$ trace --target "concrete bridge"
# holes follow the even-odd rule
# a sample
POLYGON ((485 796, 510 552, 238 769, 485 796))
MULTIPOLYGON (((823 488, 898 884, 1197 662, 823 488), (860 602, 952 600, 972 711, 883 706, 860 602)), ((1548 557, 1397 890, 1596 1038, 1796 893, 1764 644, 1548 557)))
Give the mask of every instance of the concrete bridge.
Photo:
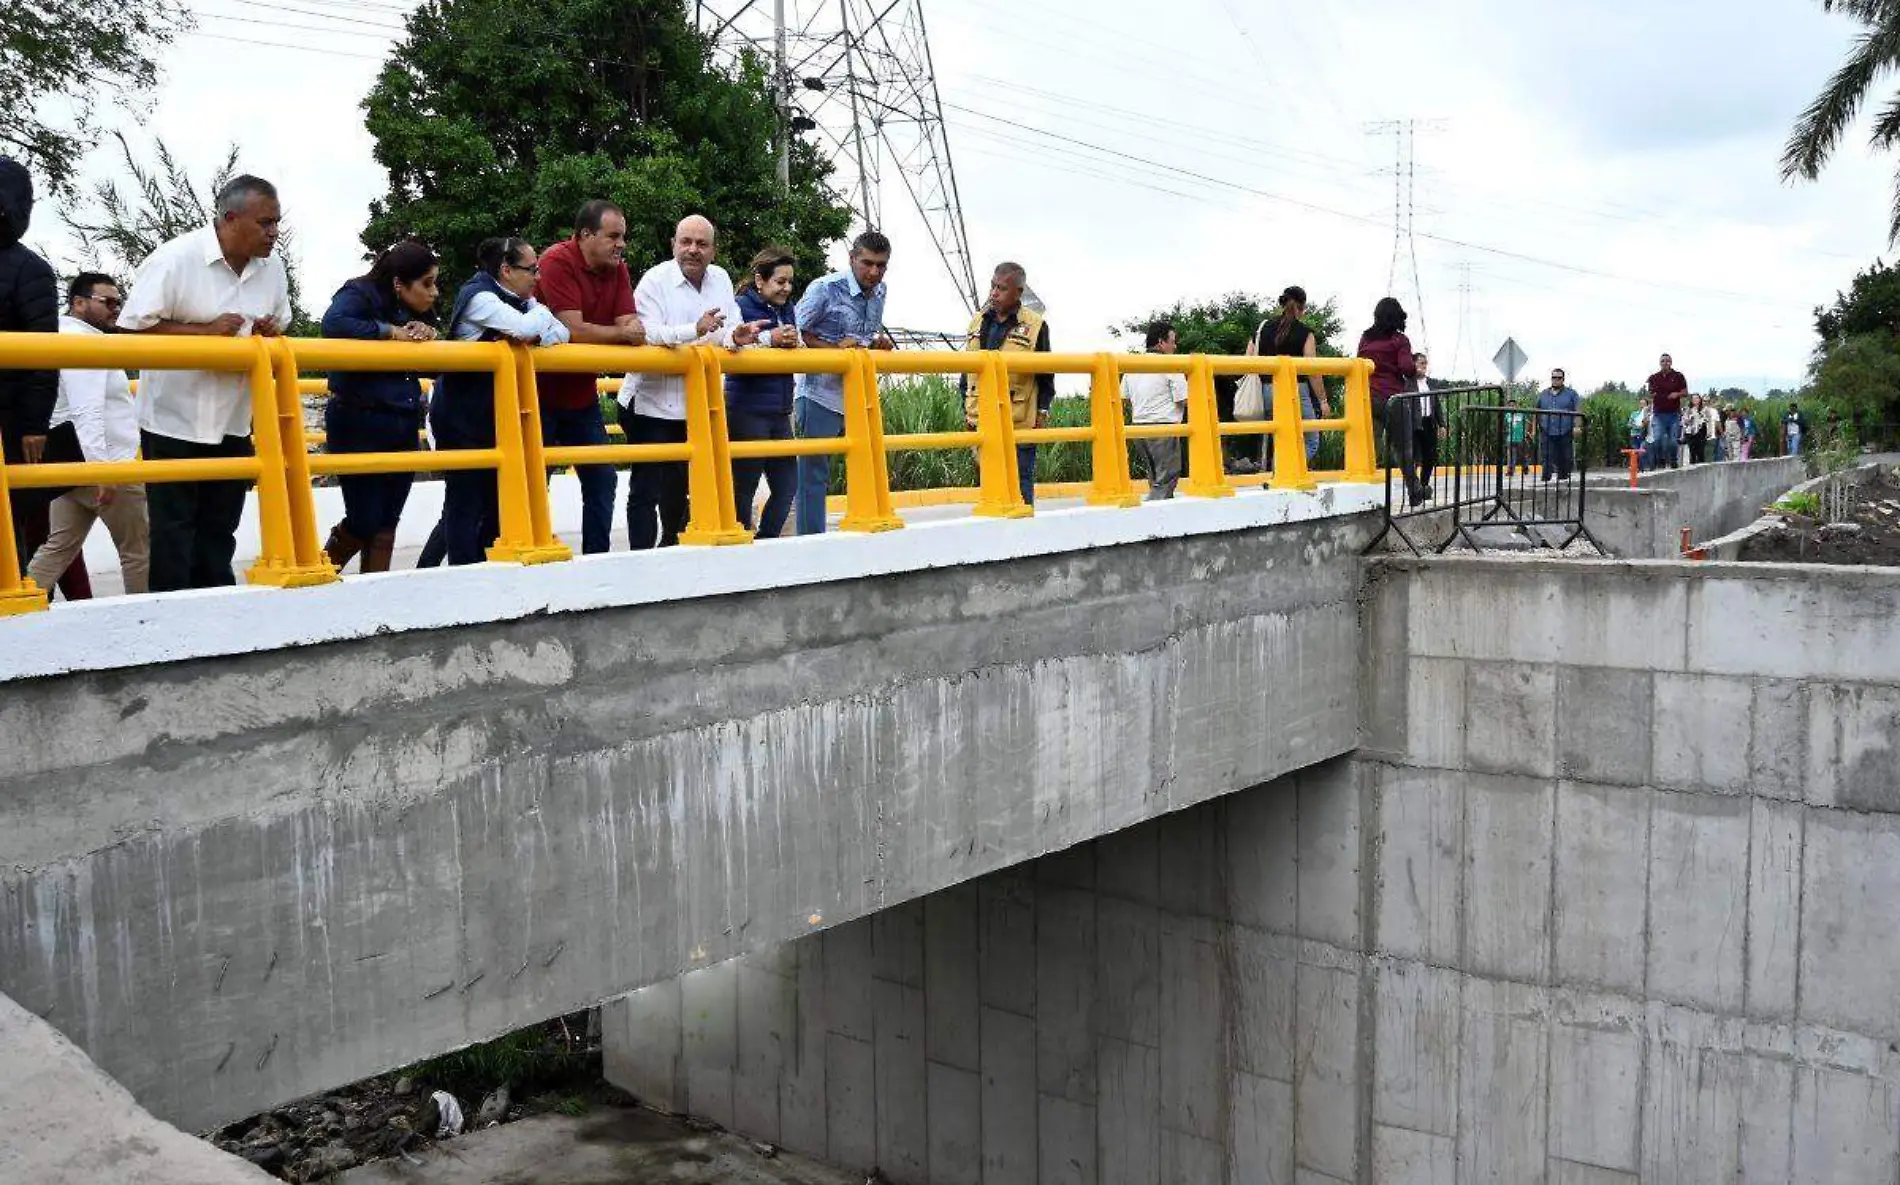
POLYGON ((212 1125, 608 998, 608 1073, 641 1096, 896 1182, 1892 1181, 1900 1163, 1900 1020, 1887 986, 1900 971, 1883 907, 1899 864, 1900 575, 1668 563, 1357 559, 1376 526, 1364 486, 929 525, 895 534, 356 579, 294 595, 242 589, 78 606, 9 620, 0 643, 0 990, 69 1037, 156 1115, 190 1129, 212 1125))

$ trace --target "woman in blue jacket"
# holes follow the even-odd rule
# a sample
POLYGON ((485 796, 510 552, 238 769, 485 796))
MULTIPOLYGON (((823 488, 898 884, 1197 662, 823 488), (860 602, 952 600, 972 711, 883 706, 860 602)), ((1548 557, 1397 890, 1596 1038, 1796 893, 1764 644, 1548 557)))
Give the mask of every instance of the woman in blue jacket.
MULTIPOLYGON (((323 337, 372 340, 431 341, 437 336, 432 324, 437 297, 438 261, 430 247, 407 238, 382 253, 365 276, 348 281, 336 292, 321 324, 323 337)), ((338 453, 416 451, 425 405, 418 376, 412 373, 338 371, 329 376, 330 398, 325 410, 328 452, 338 453)), ((340 477, 346 515, 331 531, 325 551, 339 571, 360 552, 362 573, 383 572, 389 568, 397 524, 413 482, 413 473, 340 477)))
MULTIPOLYGON (((768 324, 772 329, 760 335, 760 342, 779 348, 796 348, 800 341, 791 295, 795 260, 792 249, 773 245, 756 255, 736 297, 742 322, 768 324)), ((732 440, 793 440, 792 418, 794 379, 788 375, 733 375, 725 380, 729 435, 732 440)), ((779 538, 793 507, 797 475, 796 457, 734 460, 733 464, 735 495, 740 521, 752 529, 755 494, 761 475, 769 486, 769 496, 756 524, 759 539, 779 538)))

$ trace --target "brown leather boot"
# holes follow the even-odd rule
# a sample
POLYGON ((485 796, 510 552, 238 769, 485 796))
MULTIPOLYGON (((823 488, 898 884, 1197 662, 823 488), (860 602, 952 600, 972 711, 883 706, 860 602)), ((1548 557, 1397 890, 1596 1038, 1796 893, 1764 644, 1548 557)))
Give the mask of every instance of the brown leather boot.
POLYGON ((369 541, 363 551, 360 571, 365 574, 383 572, 387 572, 390 568, 395 541, 395 533, 392 529, 376 533, 369 541))
POLYGON ((364 543, 347 531, 343 523, 338 523, 333 529, 325 546, 325 551, 330 561, 340 574, 348 563, 364 549, 364 543))

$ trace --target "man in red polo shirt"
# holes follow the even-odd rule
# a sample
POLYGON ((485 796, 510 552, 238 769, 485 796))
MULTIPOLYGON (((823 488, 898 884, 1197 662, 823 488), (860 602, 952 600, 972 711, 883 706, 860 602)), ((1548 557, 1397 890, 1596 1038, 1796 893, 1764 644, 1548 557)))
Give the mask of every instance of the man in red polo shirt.
MULTIPOLYGON (((645 330, 636 315, 629 272, 624 260, 627 226, 623 211, 611 202, 599 198, 583 204, 576 216, 574 237, 549 247, 540 258, 535 296, 568 327, 572 343, 641 346, 645 341, 645 330)), ((538 377, 544 444, 578 446, 608 443, 593 374, 546 374, 538 377)), ((608 552, 617 478, 611 465, 578 466, 583 506, 583 554, 608 552)))
POLYGON ((1681 448, 1681 403, 1688 390, 1687 378, 1674 368, 1671 356, 1665 353, 1660 360, 1660 370, 1648 379, 1647 388, 1652 400, 1651 468, 1678 468, 1681 448))

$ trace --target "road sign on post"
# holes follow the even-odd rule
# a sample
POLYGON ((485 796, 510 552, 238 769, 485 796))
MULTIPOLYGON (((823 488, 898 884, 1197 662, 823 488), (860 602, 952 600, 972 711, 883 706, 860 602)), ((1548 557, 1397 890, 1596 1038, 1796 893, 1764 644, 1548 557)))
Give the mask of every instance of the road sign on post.
POLYGON ((1508 382, 1514 383, 1528 361, 1528 357, 1512 337, 1507 339, 1494 356, 1493 362, 1508 382))

